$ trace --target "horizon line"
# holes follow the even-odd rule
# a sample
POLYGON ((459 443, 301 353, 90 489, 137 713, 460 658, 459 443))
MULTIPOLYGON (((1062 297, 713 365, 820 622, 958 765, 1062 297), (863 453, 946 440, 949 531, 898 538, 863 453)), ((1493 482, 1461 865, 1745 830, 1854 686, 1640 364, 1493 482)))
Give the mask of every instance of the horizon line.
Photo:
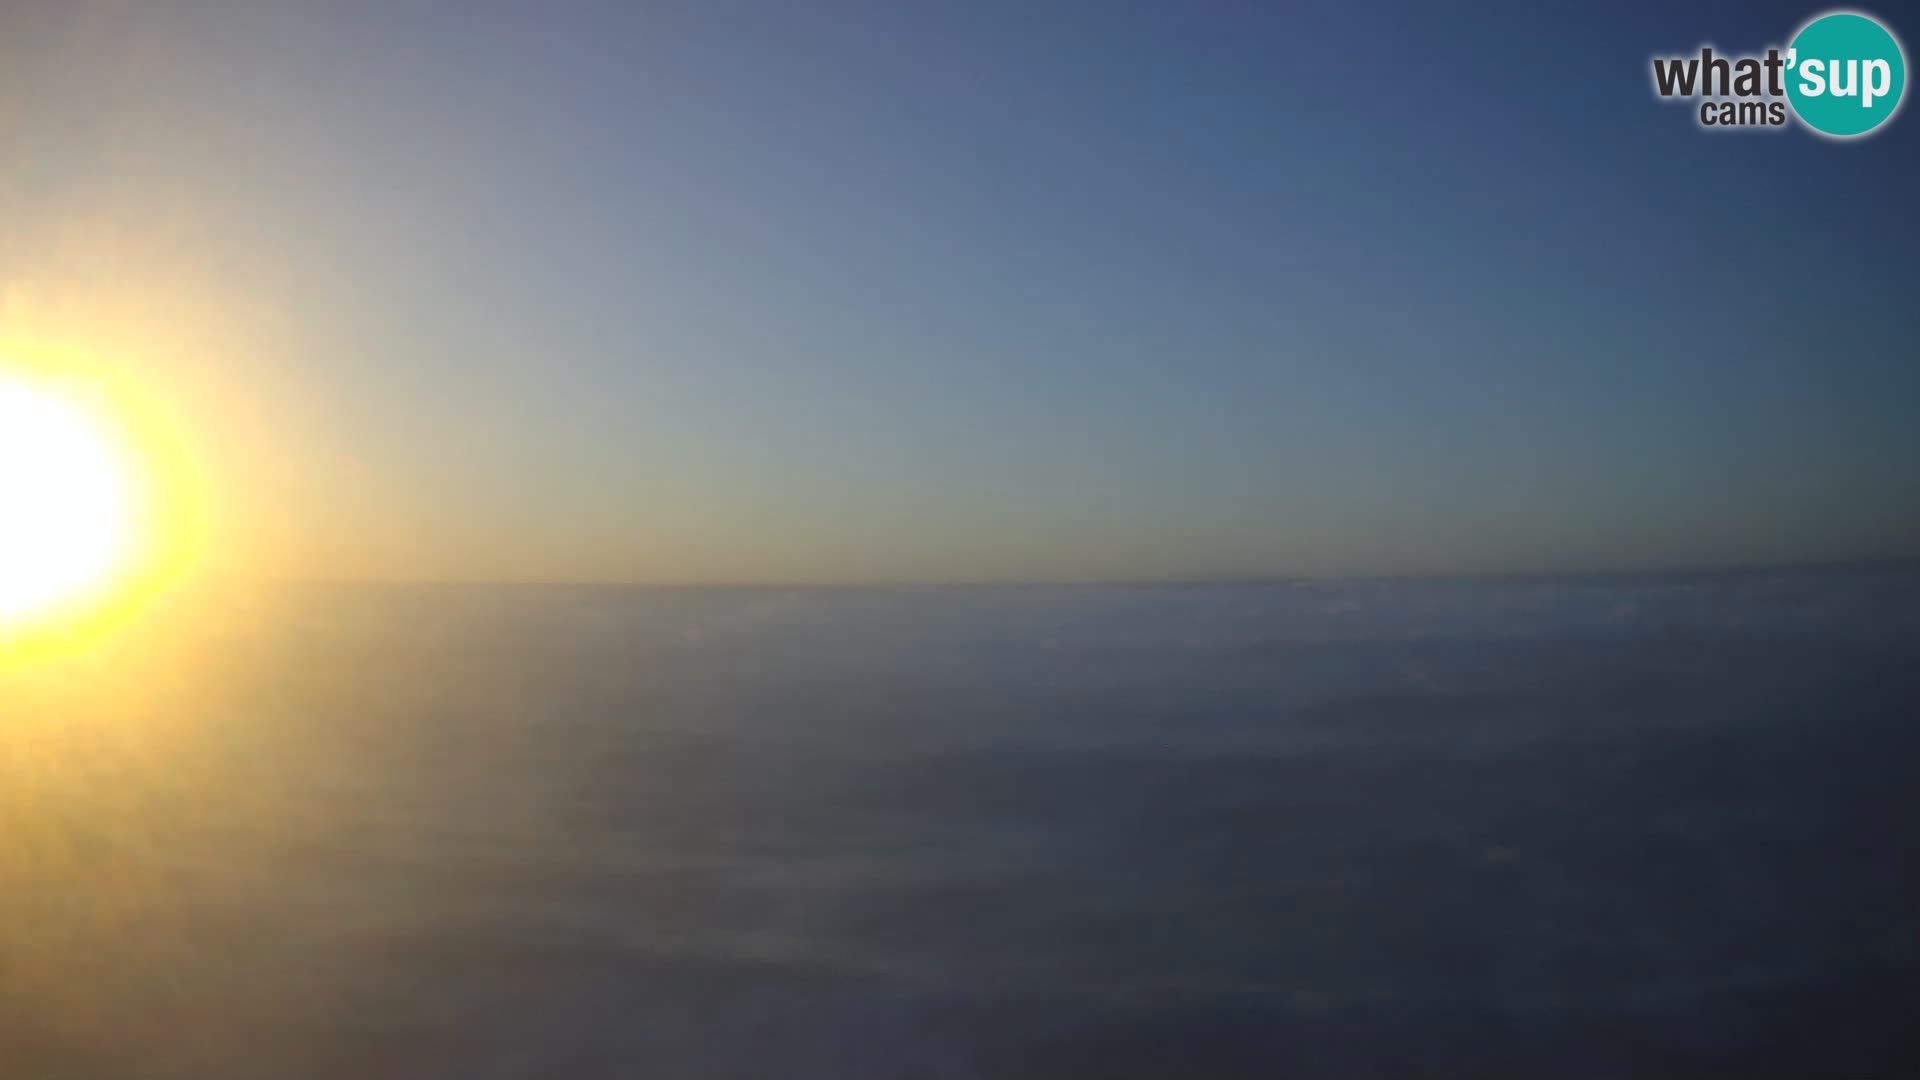
POLYGON ((1754 561, 1554 570, 1327 573, 1214 573, 1193 575, 1089 578, 1016 578, 650 581, 640 579, 447 577, 443 578, 208 575, 208 580, 293 587, 432 588, 511 588, 652 590, 824 590, 1044 588, 1184 588, 1382 583, 1391 582, 1551 582, 1739 578, 1773 574, 1871 572, 1920 568, 1920 554, 1868 558, 1771 562, 1754 561))

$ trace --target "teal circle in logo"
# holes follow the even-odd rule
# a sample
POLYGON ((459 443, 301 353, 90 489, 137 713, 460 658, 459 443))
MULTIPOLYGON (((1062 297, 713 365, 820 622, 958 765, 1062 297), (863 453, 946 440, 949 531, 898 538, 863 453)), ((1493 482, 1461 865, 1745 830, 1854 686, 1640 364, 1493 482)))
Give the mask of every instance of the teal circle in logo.
POLYGON ((1866 134, 1888 120, 1900 106, 1905 84, 1905 56, 1896 38, 1876 20, 1859 14, 1843 12, 1824 15, 1805 26, 1790 44, 1786 92, 1796 114, 1806 125, 1828 136, 1845 138, 1866 134))

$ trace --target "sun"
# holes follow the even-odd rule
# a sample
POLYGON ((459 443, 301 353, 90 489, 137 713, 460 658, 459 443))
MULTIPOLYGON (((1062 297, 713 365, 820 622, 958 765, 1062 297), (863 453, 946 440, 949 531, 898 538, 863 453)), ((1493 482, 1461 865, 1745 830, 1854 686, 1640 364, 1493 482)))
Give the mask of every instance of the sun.
POLYGON ((106 422, 80 396, 66 393, 56 384, 0 373, 0 630, 82 603, 107 588, 128 557, 133 540, 133 499, 127 469, 106 422))

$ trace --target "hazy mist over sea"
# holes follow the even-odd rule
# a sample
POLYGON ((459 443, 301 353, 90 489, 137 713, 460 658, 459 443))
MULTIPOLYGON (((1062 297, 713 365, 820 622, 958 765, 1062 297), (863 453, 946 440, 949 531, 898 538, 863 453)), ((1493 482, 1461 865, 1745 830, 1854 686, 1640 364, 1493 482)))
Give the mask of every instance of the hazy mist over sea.
POLYGON ((0 998, 0 1077, 996 1077, 1916 1075, 1920 1055, 1920 570, 1895 568, 1706 576, 1143 587, 716 589, 313 586, 252 597, 205 623, 168 680, 124 686, 110 663, 92 672, 99 709, 13 681, 0 690, 0 998))

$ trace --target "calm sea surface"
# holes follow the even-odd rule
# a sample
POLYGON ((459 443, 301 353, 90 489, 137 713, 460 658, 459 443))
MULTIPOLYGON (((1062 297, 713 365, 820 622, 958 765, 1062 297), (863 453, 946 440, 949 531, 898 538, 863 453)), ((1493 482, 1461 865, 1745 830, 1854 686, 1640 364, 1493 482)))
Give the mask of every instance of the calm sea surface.
POLYGON ((62 674, 67 686, 0 690, 0 1077, 1228 1077, 1920 1075, 1920 573, 1886 570, 1690 578, 1163 587, 780 590, 328 587, 279 590, 207 617, 169 677, 131 686, 111 662, 62 674))

